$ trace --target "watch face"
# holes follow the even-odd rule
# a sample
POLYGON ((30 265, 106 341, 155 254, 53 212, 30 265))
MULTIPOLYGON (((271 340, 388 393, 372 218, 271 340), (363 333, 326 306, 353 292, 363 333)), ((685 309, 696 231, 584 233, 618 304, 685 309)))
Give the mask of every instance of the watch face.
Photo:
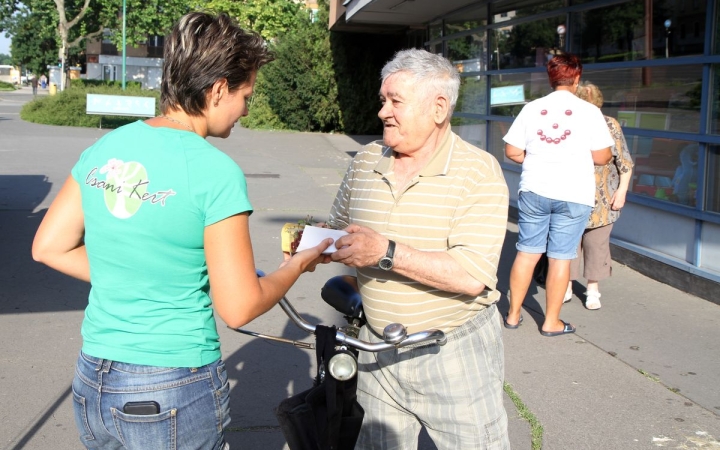
POLYGON ((393 266, 393 260, 387 257, 383 257, 379 262, 378 264, 380 268, 387 271, 391 270, 393 266))

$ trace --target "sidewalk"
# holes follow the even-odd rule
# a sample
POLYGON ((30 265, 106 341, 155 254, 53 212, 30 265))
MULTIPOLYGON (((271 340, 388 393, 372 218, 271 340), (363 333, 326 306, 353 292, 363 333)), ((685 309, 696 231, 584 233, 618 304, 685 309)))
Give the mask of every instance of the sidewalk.
MULTIPOLYGON (((525 322, 518 330, 504 330, 507 382, 544 429, 543 450, 693 448, 720 449, 720 306, 678 291, 615 263, 613 277, 602 284, 602 310, 586 311, 577 295, 563 307, 561 318, 577 326, 577 334, 550 338, 539 335, 545 292, 532 286, 525 304, 525 322)), ((72 395, 69 389, 80 340, 79 332, 88 286, 33 263, 28 252, 35 229, 80 152, 108 131, 36 125, 19 120, 20 95, 4 102, 5 93, 0 93, 0 287, 0 352, 3 364, 0 374, 0 449, 66 450, 79 448, 72 413, 72 395)), ((279 230, 283 223, 310 215, 321 220, 326 216, 351 155, 369 138, 304 133, 251 131, 236 127, 228 140, 210 139, 244 169, 255 212, 250 218, 257 267, 273 269, 279 262, 279 230)), ((271 410, 285 396, 308 388, 315 361, 310 352, 237 334, 219 325, 231 386, 232 422, 227 434, 233 449, 279 450, 287 447, 271 410)), ((308 321, 339 324, 337 315, 319 301, 319 286, 330 277, 344 270, 333 264, 302 277, 288 297, 308 321)), ((310 340, 275 309, 246 327, 251 330, 296 339, 310 340)), ((530 428, 507 397, 512 449, 531 450, 530 428)), ((506 293, 518 227, 510 221, 499 272, 500 289, 506 293)), ((420 449, 429 450, 435 447, 423 436, 420 449)), ((502 314, 508 309, 505 296, 499 305, 502 314)), ((583 287, 576 283, 574 291, 582 297, 583 287)))

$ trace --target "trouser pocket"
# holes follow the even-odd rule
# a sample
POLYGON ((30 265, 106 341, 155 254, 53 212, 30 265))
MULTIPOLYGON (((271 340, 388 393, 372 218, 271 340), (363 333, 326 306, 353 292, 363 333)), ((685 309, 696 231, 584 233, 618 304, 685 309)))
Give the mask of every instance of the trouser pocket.
POLYGON ((114 425, 117 431, 119 437, 125 448, 129 450, 143 450, 151 447, 160 450, 176 450, 177 415, 177 409, 171 409, 160 414, 144 415, 139 415, 127 414, 115 408, 111 408, 114 425))

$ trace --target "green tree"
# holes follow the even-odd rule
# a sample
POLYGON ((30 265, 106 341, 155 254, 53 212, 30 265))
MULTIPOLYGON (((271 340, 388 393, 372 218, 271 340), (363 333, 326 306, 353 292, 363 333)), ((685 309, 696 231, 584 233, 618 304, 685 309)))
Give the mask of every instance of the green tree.
POLYGON ((299 15, 303 10, 301 4, 292 0, 218 0, 196 1, 195 8, 208 10, 218 13, 225 13, 236 20, 240 26, 258 32, 265 40, 270 40, 279 36, 288 30, 297 27, 299 15))
POLYGON ((33 14, 22 13, 17 15, 13 29, 12 52, 12 60, 15 65, 21 66, 38 75, 46 72, 47 66, 55 63, 57 55, 57 45, 56 36, 52 29, 42 24, 52 20, 39 13, 33 14))
MULTIPOLYGON (((109 30, 114 43, 121 44, 122 38, 122 5, 116 0, 30 0, 0 0, 0 30, 12 31, 24 17, 30 16, 39 21, 38 27, 43 27, 42 36, 50 29, 56 34, 57 41, 58 59, 70 54, 82 52, 86 40, 103 34, 105 30, 109 30)), ((168 33, 173 23, 183 14, 190 10, 186 0, 126 0, 126 43, 132 46, 145 41, 149 35, 163 35, 168 33)))
POLYGON ((12 60, 11 56, 6 54, 0 53, 0 65, 10 65, 12 64, 12 60))
POLYGON ((272 94, 267 97, 271 107, 289 128, 304 131, 329 131, 342 129, 342 120, 337 100, 337 85, 335 81, 329 35, 326 25, 328 21, 327 12, 323 9, 316 22, 312 23, 309 18, 302 19, 297 29, 281 36, 273 47, 278 59, 276 63, 268 65, 264 75, 267 82, 272 88, 272 94))

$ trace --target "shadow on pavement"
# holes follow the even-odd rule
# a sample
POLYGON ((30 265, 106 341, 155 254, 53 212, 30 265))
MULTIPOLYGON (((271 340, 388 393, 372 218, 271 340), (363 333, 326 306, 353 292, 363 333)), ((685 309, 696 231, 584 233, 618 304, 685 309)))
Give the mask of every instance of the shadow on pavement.
POLYGON ((31 251, 33 237, 46 211, 34 212, 35 208, 43 201, 50 191, 51 185, 43 175, 0 175, 0 246, 3 250, 0 254, 0 267, 5 268, 0 274, 0 285, 4 286, 0 294, 0 314, 10 314, 53 311, 82 310, 85 306, 90 285, 61 274, 32 260, 31 251))

